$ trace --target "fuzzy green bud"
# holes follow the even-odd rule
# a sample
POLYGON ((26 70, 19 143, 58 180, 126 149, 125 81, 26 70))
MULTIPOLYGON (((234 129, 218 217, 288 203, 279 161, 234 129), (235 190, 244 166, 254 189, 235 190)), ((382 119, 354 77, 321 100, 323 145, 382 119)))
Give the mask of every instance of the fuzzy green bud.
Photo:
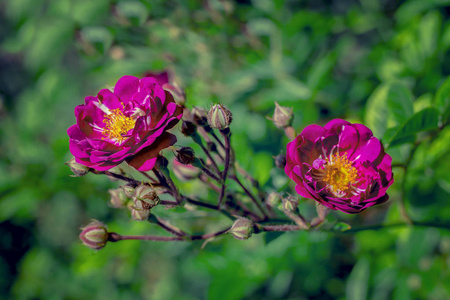
POLYGON ((241 240, 246 240, 250 238, 254 231, 253 226, 254 226, 253 222, 249 219, 240 217, 236 220, 228 232, 229 233, 235 238, 241 240))
POLYGON ((106 225, 98 221, 94 220, 86 226, 82 228, 81 227, 82 231, 79 236, 84 245, 90 248, 97 250, 102 249, 106 244, 108 240, 108 233, 106 225))
POLYGON ((267 204, 272 207, 277 207, 281 202, 281 197, 279 193, 273 191, 269 193, 266 199, 267 204))
POLYGON ((88 167, 76 162, 75 158, 74 157, 67 162, 65 164, 70 167, 70 168, 73 173, 74 174, 69 176, 73 177, 80 177, 86 175, 88 172, 89 174, 89 167, 88 167))
POLYGON ((212 107, 208 113, 207 120, 208 118, 208 123, 211 127, 215 129, 222 130, 228 128, 232 121, 232 115, 230 111, 224 106, 220 104, 217 104, 212 107))

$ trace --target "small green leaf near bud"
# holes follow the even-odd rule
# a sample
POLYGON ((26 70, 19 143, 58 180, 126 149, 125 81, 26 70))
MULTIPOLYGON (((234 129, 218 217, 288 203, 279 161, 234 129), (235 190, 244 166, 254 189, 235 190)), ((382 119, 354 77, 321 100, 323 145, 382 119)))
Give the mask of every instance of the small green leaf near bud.
POLYGON ((228 232, 229 233, 235 238, 241 240, 246 240, 251 237, 252 233, 253 234, 254 230, 253 226, 254 226, 253 222, 249 219, 240 217, 234 223, 228 232))
POLYGON ((232 116, 231 112, 227 108, 220 104, 217 104, 212 107, 208 113, 207 120, 208 118, 208 123, 212 128, 222 130, 228 128, 230 124, 232 121, 232 116))
POLYGON ((296 210, 298 206, 299 202, 297 197, 292 196, 288 196, 288 197, 282 199, 282 203, 283 209, 284 210, 292 212, 296 210))
POLYGON ((106 225, 98 221, 94 220, 86 226, 82 228, 81 227, 82 231, 79 236, 84 245, 88 247, 93 249, 98 250, 104 247, 108 240, 108 233, 106 225))
POLYGON ((76 162, 75 158, 74 157, 64 164, 66 164, 68 166, 69 166, 74 175, 69 175, 72 177, 80 177, 86 175, 88 172, 89 174, 89 167, 88 167, 76 162))

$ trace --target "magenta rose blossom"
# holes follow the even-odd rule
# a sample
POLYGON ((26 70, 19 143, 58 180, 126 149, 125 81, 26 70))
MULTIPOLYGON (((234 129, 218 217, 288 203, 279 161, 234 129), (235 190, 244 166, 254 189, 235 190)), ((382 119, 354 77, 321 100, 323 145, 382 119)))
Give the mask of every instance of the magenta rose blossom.
POLYGON ((387 189, 393 182, 393 177, 391 164, 392 160, 390 156, 386 154, 380 141, 374 137, 370 129, 361 124, 352 124, 342 119, 334 119, 322 127, 318 125, 309 125, 292 141, 287 146, 285 173, 296 183, 296 192, 303 197, 312 199, 332 209, 350 213, 357 213, 371 206, 385 202, 389 197, 386 193, 387 189))
POLYGON ((163 149, 173 145, 176 141, 176 136, 167 132, 182 118, 182 108, 176 105, 171 94, 163 89, 158 79, 151 77, 139 78, 131 76, 123 76, 116 84, 113 92, 107 89, 100 90, 96 97, 92 96, 85 97, 85 104, 75 107, 76 124, 67 129, 70 140, 70 150, 78 163, 102 171, 116 166, 125 160, 132 166, 140 171, 148 171, 154 167, 158 153, 163 149))

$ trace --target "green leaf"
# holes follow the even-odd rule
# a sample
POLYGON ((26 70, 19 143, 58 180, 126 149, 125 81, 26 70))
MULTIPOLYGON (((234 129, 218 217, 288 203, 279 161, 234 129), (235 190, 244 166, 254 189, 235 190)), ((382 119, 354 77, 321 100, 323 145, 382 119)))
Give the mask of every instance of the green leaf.
POLYGON ((429 130, 437 128, 438 124, 438 112, 436 108, 429 107, 415 114, 404 123, 397 131, 392 138, 388 144, 388 147, 390 147, 406 143, 407 142, 411 142, 413 136, 415 141, 415 134, 421 131, 429 130))
POLYGON ((347 281, 346 288, 346 299, 351 300, 355 300, 366 299, 367 295, 369 279, 370 271, 370 261, 366 258, 361 258, 356 264, 353 268, 351 272, 347 281))
POLYGON ((435 104, 439 111, 442 117, 442 121, 445 125, 450 119, 450 78, 449 76, 439 88, 437 91, 435 98, 435 104))
POLYGON ((344 222, 339 222, 335 224, 332 229, 334 231, 342 231, 340 232, 346 231, 351 229, 351 225, 348 224, 344 222))
POLYGON ((366 107, 365 118, 365 122, 367 125, 373 132, 375 136, 380 137, 384 134, 387 128, 388 113, 387 100, 389 89, 389 85, 380 85, 371 95, 367 103, 366 107))
POLYGON ((388 98, 388 105, 389 113, 396 122, 400 124, 406 121, 409 117, 413 115, 414 111, 413 104, 413 97, 409 89, 405 85, 398 83, 394 83, 389 87, 388 98))

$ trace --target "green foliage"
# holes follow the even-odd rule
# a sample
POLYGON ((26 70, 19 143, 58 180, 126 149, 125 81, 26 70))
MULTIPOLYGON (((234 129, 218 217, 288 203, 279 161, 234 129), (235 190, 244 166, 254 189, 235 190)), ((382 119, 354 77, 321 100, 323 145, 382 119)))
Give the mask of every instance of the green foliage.
MULTIPOLYGON (((447 0, 371 1, 317 1, 265 0, 246 1, 190 0, 156 1, 60 0, 56 1, 6 0, 0 6, 0 251, 0 299, 309 299, 450 299, 449 277, 450 237, 448 229, 405 227, 400 202, 415 221, 447 225, 450 215, 450 158, 450 84, 449 73, 450 25, 447 0), (391 199, 385 204, 356 216, 333 212, 327 219, 334 226, 323 232, 270 233, 256 235, 247 241, 238 241, 229 236, 211 241, 202 249, 200 243, 145 243, 135 241, 111 243, 97 253, 78 242, 79 227, 96 218, 106 223, 111 230, 126 234, 162 234, 150 225, 130 221, 128 211, 109 208, 107 190, 120 184, 92 174, 73 179, 64 163, 71 158, 66 130, 75 121, 73 110, 85 97, 115 83, 124 74, 139 76, 147 72, 172 68, 178 82, 186 89, 189 107, 198 105, 207 107, 220 101, 233 112, 232 139, 237 161, 257 178, 265 189, 271 187, 292 192, 282 170, 274 170, 272 156, 278 155, 288 141, 265 117, 273 115, 274 103, 294 108, 294 128, 298 131, 312 123, 324 124, 334 117, 366 124, 385 145, 395 164, 408 167, 394 169, 395 183, 389 192, 391 199), (358 231, 362 227, 380 223, 387 226, 358 231)), ((222 215, 197 211, 199 217, 187 220, 175 217, 175 225, 193 224, 192 231, 202 230, 204 216, 213 221, 206 231, 213 231, 230 224, 222 215)), ((183 183, 183 188, 205 197, 217 197, 214 192, 201 186, 183 183)), ((185 209, 167 210, 157 207, 159 216, 176 215, 185 209)), ((310 200, 299 206, 309 214, 315 210, 310 200)), ((180 145, 189 145, 189 141, 178 134, 180 145)))

